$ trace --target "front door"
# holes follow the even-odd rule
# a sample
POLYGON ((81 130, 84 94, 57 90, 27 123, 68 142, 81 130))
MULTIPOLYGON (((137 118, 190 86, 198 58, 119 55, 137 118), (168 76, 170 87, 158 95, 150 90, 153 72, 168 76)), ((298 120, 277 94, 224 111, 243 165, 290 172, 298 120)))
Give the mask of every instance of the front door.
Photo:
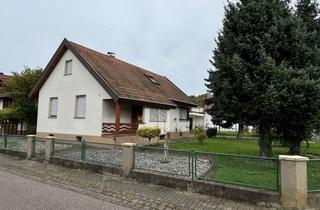
POLYGON ((143 108, 142 106, 138 105, 132 105, 132 123, 140 123, 142 122, 143 108))
POLYGON ((189 130, 193 130, 193 118, 189 118, 190 121, 189 126, 189 130))

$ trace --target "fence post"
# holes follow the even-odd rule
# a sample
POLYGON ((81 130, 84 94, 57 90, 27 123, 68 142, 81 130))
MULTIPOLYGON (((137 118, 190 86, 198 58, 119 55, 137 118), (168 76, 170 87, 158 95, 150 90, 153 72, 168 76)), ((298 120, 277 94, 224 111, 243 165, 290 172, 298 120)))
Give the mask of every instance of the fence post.
POLYGON ((279 156, 281 171, 281 203, 282 207, 287 208, 293 208, 302 209, 306 208, 308 204, 307 183, 307 161, 310 160, 306 157, 298 156, 281 155, 279 156))
POLYGON ((84 161, 85 161, 86 157, 86 143, 83 139, 83 141, 81 141, 81 160, 84 161))
POLYGON ((136 145, 135 143, 123 143, 122 146, 123 150, 122 155, 122 168, 123 176, 129 176, 131 171, 134 167, 135 161, 135 149, 134 149, 136 145))
POLYGON ((4 149, 7 149, 7 135, 4 135, 4 149))
POLYGON ((47 136, 46 138, 45 145, 45 160, 49 162, 51 160, 51 156, 52 156, 54 152, 53 147, 54 149, 54 141, 55 137, 51 136, 47 136))
POLYGON ((35 139, 36 135, 27 135, 27 159, 29 160, 34 156, 35 152, 35 139))
POLYGON ((194 156, 194 151, 192 148, 191 153, 191 178, 193 182, 194 178, 194 174, 195 176, 194 170, 194 165, 195 167, 194 162, 195 154, 194 156))

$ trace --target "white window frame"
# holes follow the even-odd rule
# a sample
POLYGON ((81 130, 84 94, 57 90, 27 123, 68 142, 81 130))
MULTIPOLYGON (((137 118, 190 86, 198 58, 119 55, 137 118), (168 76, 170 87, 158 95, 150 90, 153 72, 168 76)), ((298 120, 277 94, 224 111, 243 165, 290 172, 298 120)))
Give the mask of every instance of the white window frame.
POLYGON ((71 75, 72 74, 73 60, 71 59, 67 60, 66 59, 65 64, 64 75, 71 75), (70 71, 68 71, 68 67, 67 69, 68 63, 70 63, 70 71))
POLYGON ((84 119, 86 116, 86 95, 76 95, 75 102, 75 113, 74 117, 78 119, 84 119), (84 109, 83 113, 79 113, 79 100, 80 98, 84 98, 84 109))
POLYGON ((58 97, 50 97, 49 100, 49 106, 48 117, 51 118, 57 118, 58 112, 58 97), (54 114, 52 108, 53 100, 56 100, 56 109, 54 114))

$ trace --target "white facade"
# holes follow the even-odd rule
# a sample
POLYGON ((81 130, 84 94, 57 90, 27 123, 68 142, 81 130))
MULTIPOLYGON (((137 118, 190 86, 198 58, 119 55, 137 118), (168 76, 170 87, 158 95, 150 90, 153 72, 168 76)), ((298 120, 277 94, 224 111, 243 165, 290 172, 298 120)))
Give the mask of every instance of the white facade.
POLYGON ((0 110, 4 109, 3 108, 3 98, 0 98, 0 110))
POLYGON ((67 50, 58 63, 44 84, 39 91, 38 110, 37 132, 61 133, 68 134, 86 135, 101 136, 101 129, 103 104, 103 100, 110 99, 111 98, 95 79, 73 54, 70 50, 67 50), (75 119, 75 101, 77 95, 86 95, 86 115, 84 119, 75 119), (58 97, 57 118, 50 118, 48 115, 50 97, 58 97), (65 61, 72 59, 72 74, 68 75, 65 75, 65 61))
MULTIPOLYGON (((55 67, 52 72, 39 91, 38 110, 37 133, 67 134, 74 135, 101 136, 102 132, 102 123, 115 123, 115 103, 109 95, 69 49, 67 50, 55 67), (75 116, 76 110, 76 96, 86 95, 86 109, 84 118, 79 118, 75 116), (50 98, 57 98, 57 116, 49 117, 50 98), (72 70, 71 74, 65 74, 65 67, 66 61, 72 60, 72 70)), ((139 124, 139 127, 156 127, 160 128, 162 134, 178 131, 180 132, 189 131, 189 120, 179 120, 179 108, 167 110, 167 118, 165 122, 150 122, 150 107, 143 107, 143 123, 139 124)), ((132 105, 121 103, 120 123, 132 123, 132 105)))
POLYGON ((168 132, 185 132, 189 131, 189 121, 187 120, 179 120, 179 108, 167 110, 167 118, 165 122, 154 122, 150 121, 150 109, 152 109, 148 107, 144 107, 143 112, 143 123, 138 126, 141 127, 156 127, 161 129, 161 134, 164 134, 168 132))

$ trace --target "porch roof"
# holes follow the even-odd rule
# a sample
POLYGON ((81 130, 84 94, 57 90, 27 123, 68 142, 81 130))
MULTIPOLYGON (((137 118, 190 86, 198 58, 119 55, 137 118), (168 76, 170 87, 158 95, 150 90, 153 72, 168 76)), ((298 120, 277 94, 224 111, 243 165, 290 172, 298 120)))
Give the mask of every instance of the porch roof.
POLYGON ((189 97, 169 80, 168 78, 125 62, 112 56, 101 53, 75 43, 64 39, 60 46, 47 66, 38 82, 36 84, 30 94, 31 97, 36 97, 41 87, 49 76, 57 63, 67 49, 71 50, 73 53, 95 78, 100 84, 107 91, 114 101, 128 100, 137 101, 143 103, 173 107, 178 106, 180 102, 186 106, 196 106, 189 97), (153 78, 156 82, 152 82, 153 78))

